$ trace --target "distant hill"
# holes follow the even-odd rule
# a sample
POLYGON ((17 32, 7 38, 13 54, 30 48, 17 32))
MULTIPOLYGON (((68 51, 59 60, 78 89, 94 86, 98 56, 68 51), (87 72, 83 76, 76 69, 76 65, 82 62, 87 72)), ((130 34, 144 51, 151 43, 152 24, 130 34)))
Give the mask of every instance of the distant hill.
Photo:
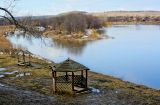
MULTIPOLYGON (((30 17, 32 17, 32 19, 46 19, 56 16, 54 15, 47 15, 43 16, 29 16, 30 17)), ((14 17, 17 19, 22 19, 28 17, 28 16, 24 16, 20 17, 14 17)))
MULTIPOLYGON (((65 15, 69 14, 73 14, 84 13, 84 14, 88 12, 82 11, 69 11, 71 12, 67 12, 61 13, 57 15, 51 15, 37 16, 29 16, 31 17, 33 18, 31 19, 46 19, 51 18, 57 16, 65 15)), ((14 17, 17 19, 22 19, 28 17, 28 16, 24 16, 20 17, 14 17)))
POLYGON ((160 11, 111 11, 107 12, 104 12, 90 13, 89 14, 100 17, 110 17, 125 16, 132 16, 137 17, 135 16, 140 17, 144 17, 148 16, 153 17, 160 17, 160 11))
POLYGON ((58 15, 58 16, 71 14, 87 14, 87 12, 83 11, 69 11, 71 12, 66 12, 59 14, 58 15))
MULTIPOLYGON (((103 17, 110 17, 125 16, 133 16, 144 17, 148 16, 155 17, 160 17, 160 11, 114 11, 102 12, 98 12, 90 13, 83 11, 70 11, 72 12, 67 12, 56 15, 52 15, 40 16, 32 16, 33 19, 45 19, 53 17, 58 16, 64 15, 71 14, 81 13, 88 14, 102 18, 103 17)), ((15 17, 18 19, 24 18, 26 17, 15 17)))

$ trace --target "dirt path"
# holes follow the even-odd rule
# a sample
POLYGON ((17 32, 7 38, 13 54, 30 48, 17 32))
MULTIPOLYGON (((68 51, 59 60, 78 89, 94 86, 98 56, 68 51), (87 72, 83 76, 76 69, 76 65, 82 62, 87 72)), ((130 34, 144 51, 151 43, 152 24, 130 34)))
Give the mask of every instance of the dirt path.
POLYGON ((0 105, 54 105, 59 104, 55 101, 57 101, 56 98, 44 95, 36 92, 23 90, 14 88, 9 86, 3 86, 1 83, 0 88, 0 105))
MULTIPOLYGON (((54 97, 47 96, 36 92, 30 91, 28 91, 12 87, 8 86, 3 86, 3 84, 1 84, 0 87, 0 105, 109 105, 107 104, 114 105, 126 105, 129 103, 125 100, 121 100, 117 99, 117 97, 115 91, 104 91, 101 93, 93 93, 82 95, 75 97, 60 97, 63 98, 59 100, 54 97)), ((138 105, 143 105, 139 103, 138 105)), ((133 105, 135 104, 131 104, 129 105, 133 105)))
POLYGON ((0 105, 160 105, 158 102, 158 101, 160 97, 156 97, 157 99, 157 101, 153 102, 149 102, 145 101, 146 98, 139 97, 135 97, 134 94, 128 93, 127 91, 127 93, 121 90, 108 90, 104 89, 100 90, 100 93, 95 92, 87 94, 75 96, 75 97, 66 96, 62 96, 56 97, 58 96, 53 97, 45 95, 32 91, 28 91, 17 88, 12 87, 8 86, 3 86, 3 84, 0 84, 0 105))

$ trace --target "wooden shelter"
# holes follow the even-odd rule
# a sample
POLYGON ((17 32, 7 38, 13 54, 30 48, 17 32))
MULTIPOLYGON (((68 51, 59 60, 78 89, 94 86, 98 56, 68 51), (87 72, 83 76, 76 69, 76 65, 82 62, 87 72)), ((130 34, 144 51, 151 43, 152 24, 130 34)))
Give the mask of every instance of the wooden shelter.
POLYGON ((88 75, 88 71, 89 69, 81 64, 70 59, 68 59, 58 65, 56 68, 56 66, 52 67, 53 84, 53 90, 55 94, 55 92, 62 93, 70 93, 72 94, 82 92, 88 90, 87 81, 88 75))
POLYGON ((31 53, 29 51, 25 50, 26 51, 20 50, 17 52, 18 65, 21 66, 30 66, 31 64, 31 53))

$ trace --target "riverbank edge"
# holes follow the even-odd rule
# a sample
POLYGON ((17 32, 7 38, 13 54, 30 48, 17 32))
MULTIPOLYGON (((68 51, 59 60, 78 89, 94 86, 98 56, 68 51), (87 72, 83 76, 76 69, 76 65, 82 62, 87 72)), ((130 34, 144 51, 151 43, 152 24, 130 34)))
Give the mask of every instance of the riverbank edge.
POLYGON ((107 22, 109 23, 105 25, 107 26, 118 25, 160 25, 160 22, 107 22))
POLYGON ((94 41, 103 39, 110 38, 106 35, 104 35, 97 32, 97 29, 92 30, 95 31, 90 34, 91 35, 86 35, 86 33, 81 33, 67 34, 55 34, 55 31, 54 33, 55 30, 49 30, 45 29, 47 30, 42 33, 42 34, 44 37, 51 38, 55 40, 66 40, 75 42, 78 41, 76 42, 80 41, 79 42, 81 41, 83 42, 94 41))
MULTIPOLYGON (((103 81, 104 83, 103 79, 106 80, 108 79, 108 83, 110 80, 113 80, 113 82, 121 82, 122 84, 118 86, 115 86, 116 89, 117 88, 124 88, 126 85, 127 87, 132 89, 135 88, 141 88, 142 90, 146 90, 144 89, 156 92, 158 92, 159 96, 160 95, 160 91, 159 89, 155 89, 147 86, 138 84, 131 82, 123 80, 119 78, 113 76, 100 73, 92 71, 91 69, 89 72, 89 77, 93 79, 95 79, 102 82, 103 81), (127 85, 131 86, 132 87, 128 87, 127 85), (123 83, 124 85, 124 86, 122 85, 123 83)), ((56 65, 59 63, 54 63, 54 62, 38 56, 33 54, 32 55, 33 59, 34 59, 39 63, 43 62, 43 64, 48 66, 49 65, 56 65)), ((96 83, 98 84, 93 84, 97 87, 98 87, 102 88, 104 84, 102 84, 96 83)), ((0 57, 6 56, 11 57, 10 55, 6 54, 0 53, 0 57)), ((17 66, 20 67, 18 68, 24 69, 24 67, 17 66)), ((9 68, 7 67, 11 67, 7 65, 6 67, 9 68)), ((2 67, 5 68, 5 67, 6 66, 2 67)), ((47 68, 48 70, 50 69, 48 68, 47 68)), ((114 88, 114 85, 113 87, 111 88, 114 88)), ((2 68, 1 65, 0 67, 2 68)), ((14 57, 13 59, 15 59, 14 57)), ((14 65, 16 65, 15 63, 14 65)))
MULTIPOLYGON (((48 37, 52 38, 56 40, 60 40, 62 38, 56 38, 60 36, 59 35, 55 36, 57 35, 48 35, 47 37, 48 37)), ((79 39, 75 39, 72 41, 89 41, 98 40, 96 39, 81 39, 83 40, 79 39)), ((46 60, 44 61, 53 62, 51 61, 50 61, 39 56, 33 55, 31 56, 37 59, 46 60)), ((70 38, 66 39, 63 40, 70 40, 70 38)), ((112 78, 119 79, 115 77, 114 77, 112 78)), ((146 86, 145 86, 147 88, 151 88, 146 86)), ((97 39, 101 39, 103 38, 99 38, 97 39)), ((99 74, 97 73, 95 72, 95 74, 99 74)), ((105 74, 101 74, 99 75, 103 75, 105 74)), ((126 82, 128 81, 123 81, 126 82)), ((156 90, 158 89, 153 89, 156 90)), ((47 36, 43 36, 45 37, 47 36)), ((4 36, 3 38, 5 38, 4 36)), ((92 73, 94 73, 93 71, 92 73)), ((122 23, 121 24, 122 26, 122 23)), ((106 76, 107 76, 107 75, 106 74, 106 76)), ((138 85, 138 84, 137 83, 137 85, 138 85)), ((141 86, 141 85, 140 84, 140 86, 141 86)))

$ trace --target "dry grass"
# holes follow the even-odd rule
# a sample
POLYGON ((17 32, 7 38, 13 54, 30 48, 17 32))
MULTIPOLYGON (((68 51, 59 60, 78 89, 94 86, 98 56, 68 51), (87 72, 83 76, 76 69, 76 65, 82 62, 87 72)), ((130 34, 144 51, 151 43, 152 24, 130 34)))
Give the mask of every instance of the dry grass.
POLYGON ((0 67, 6 67, 14 65, 18 62, 17 61, 16 59, 11 57, 8 55, 1 55, 0 53, 0 67))
MULTIPOLYGON (((135 102, 142 103, 149 103, 155 105, 159 105, 157 104, 159 101, 160 95, 160 91, 143 86, 138 85, 128 82, 123 81, 114 77, 101 74, 89 71, 89 86, 107 91, 108 93, 103 94, 99 100, 106 101, 106 97, 112 97, 113 99, 117 98, 121 100, 122 102, 123 100, 126 102, 134 102, 131 104, 135 104, 135 102)), ((0 82, 17 87, 17 86, 22 88, 25 89, 37 91, 44 94, 49 95, 53 95, 52 88, 52 80, 51 71, 48 67, 50 64, 42 60, 34 59, 32 60, 38 64, 41 64, 42 66, 41 68, 29 67, 12 66, 16 64, 15 60, 17 60, 15 58, 11 58, 8 56, 6 56, 0 55, 1 60, 0 64, 2 64, 2 62, 6 62, 0 67, 11 66, 12 64, 11 70, 18 70, 19 72, 20 73, 29 72, 33 75, 29 76, 27 76, 15 78, 4 78, 0 80, 0 82), (10 64, 10 61, 13 61, 13 62, 11 62, 10 64)), ((61 101, 65 101, 62 99, 71 99, 68 97, 60 97, 62 98, 61 101)), ((83 102, 83 96, 80 96, 80 101, 78 102, 83 102)), ((92 93, 87 95, 91 95, 92 97, 92 93)), ((72 101, 73 101, 73 100, 71 97, 72 101)), ((76 100, 74 100, 75 101, 76 103, 76 100)))
POLYGON ((89 37, 93 39, 97 39, 100 38, 100 35, 96 29, 92 29, 91 31, 91 35, 89 37))
POLYGON ((8 41, 5 37, 1 36, 0 37, 0 47, 6 49, 7 48, 11 48, 12 46, 12 45, 9 40, 8 41))
POLYGON ((13 26, 0 26, 0 36, 4 35, 7 31, 8 32, 14 31, 15 27, 13 26))
POLYGON ((113 89, 124 89, 129 91, 140 92, 144 94, 150 94, 160 96, 160 91, 144 86, 140 85, 138 85, 128 82, 126 82, 120 79, 112 77, 113 76, 109 76, 93 72, 90 72, 89 75, 89 77, 93 79, 92 81, 91 79, 91 83, 93 82, 94 85, 101 87, 113 89), (98 82, 95 82, 96 81, 98 82))
POLYGON ((10 44, 9 40, 7 40, 4 36, 5 33, 8 32, 9 32, 14 30, 14 26, 0 26, 0 48, 7 49, 12 47, 11 42, 10 44))

